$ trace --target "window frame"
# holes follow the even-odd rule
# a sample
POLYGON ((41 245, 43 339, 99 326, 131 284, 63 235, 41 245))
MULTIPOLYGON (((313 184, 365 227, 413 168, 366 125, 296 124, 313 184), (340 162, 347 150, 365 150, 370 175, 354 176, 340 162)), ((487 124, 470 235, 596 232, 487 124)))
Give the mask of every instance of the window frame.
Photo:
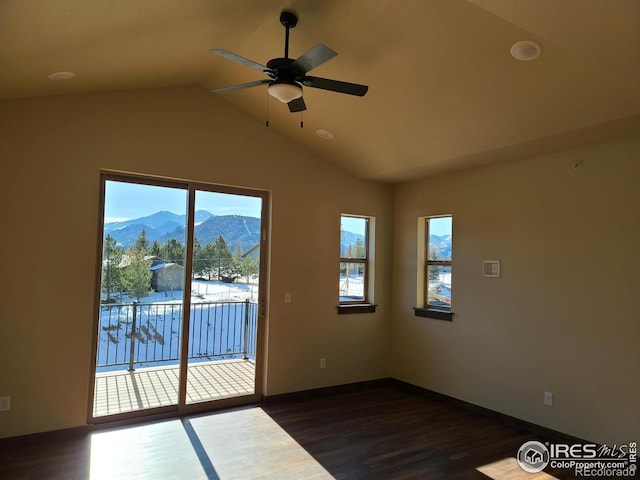
MULTIPOLYGON (((432 266, 442 266, 449 267, 452 275, 453 273, 453 251, 449 260, 436 260, 430 259, 430 224, 431 220, 442 218, 450 218, 453 226, 453 215, 448 214, 425 217, 423 218, 424 222, 424 240, 423 244, 424 252, 424 261, 422 267, 422 281, 423 285, 422 298, 422 302, 423 306, 414 308, 415 315, 418 316, 450 321, 452 320, 453 316, 452 306, 438 306, 429 304, 429 268, 432 266)), ((451 237, 453 233, 453 227, 452 225, 451 237)))
POLYGON ((340 300, 340 292, 338 292, 338 298, 339 302, 338 307, 338 314, 365 313, 370 313, 375 312, 375 305, 371 303, 372 294, 370 288, 370 284, 372 276, 371 268, 372 268, 371 254, 372 250, 371 245, 372 230, 374 222, 373 217, 364 215, 346 214, 340 214, 340 239, 342 236, 342 219, 346 217, 351 218, 361 219, 365 221, 364 237, 364 258, 346 257, 342 257, 342 252, 340 249, 339 265, 338 274, 342 264, 364 264, 363 293, 363 298, 355 300, 340 300))

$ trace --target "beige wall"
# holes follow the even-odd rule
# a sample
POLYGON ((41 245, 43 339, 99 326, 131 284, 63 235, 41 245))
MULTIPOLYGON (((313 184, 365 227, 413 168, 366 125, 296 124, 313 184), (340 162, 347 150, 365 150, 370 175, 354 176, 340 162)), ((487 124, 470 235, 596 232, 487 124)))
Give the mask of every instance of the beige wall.
POLYGON ((391 374, 400 379, 519 418, 591 440, 618 444, 636 440, 640 429, 640 348, 640 315, 638 305, 640 266, 640 138, 493 166, 395 186, 394 197, 394 253, 391 374), (453 322, 414 317, 412 310, 416 301, 417 218, 449 213, 454 215, 453 272, 453 322), (500 259, 503 272, 501 278, 483 278, 481 268, 483 259, 500 259), (554 407, 543 406, 543 391, 553 392, 554 407), (574 171, 571 162, 583 160, 583 167, 574 171))
POLYGON ((380 305, 377 314, 338 316, 336 312, 340 212, 376 216, 378 253, 391 250, 391 187, 354 179, 284 139, 271 129, 238 112, 217 97, 200 88, 169 88, 1 102, 0 107, 0 155, 3 173, 0 200, 2 271, 0 278, 0 395, 11 395, 11 411, 0 413, 0 438, 83 425, 86 419, 93 319, 99 200, 99 168, 110 169, 270 190, 272 194, 271 270, 267 394, 275 394, 378 378, 388 376, 389 294, 390 258, 379 253, 375 301, 380 305), (327 357, 327 370, 319 370, 319 357, 327 357), (284 305, 284 292, 292 292, 293 303, 284 305))
POLYGON ((438 177, 392 187, 353 179, 199 88, 169 88, 1 102, 0 107, 0 160, 3 172, 0 196, 2 271, 0 278, 0 395, 11 395, 11 411, 0 413, 0 438, 85 424, 88 397, 98 225, 99 169, 103 168, 271 190, 272 222, 267 394, 274 394, 391 376, 495 410, 591 440, 614 442, 634 441, 640 428, 639 317, 635 303, 638 290, 640 230, 640 138, 438 177), (454 214, 454 322, 415 318, 417 217, 444 213, 454 214), (336 313, 339 214, 345 212, 376 216, 376 314, 340 316, 336 313), (503 276, 496 280, 480 276, 482 259, 501 259, 503 276), (545 390, 554 392, 554 407, 544 407, 541 396, 545 390), (327 370, 318 370, 318 358, 327 357, 327 370), (292 292, 294 302, 285 306, 283 292, 292 292), (585 163, 578 171, 570 167, 577 158, 585 163))

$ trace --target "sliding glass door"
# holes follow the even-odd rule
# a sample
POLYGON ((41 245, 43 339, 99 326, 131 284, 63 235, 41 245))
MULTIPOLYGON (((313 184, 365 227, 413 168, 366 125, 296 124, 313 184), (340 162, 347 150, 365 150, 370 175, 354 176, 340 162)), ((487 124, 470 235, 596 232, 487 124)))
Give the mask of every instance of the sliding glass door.
POLYGON ((189 336, 185 343, 188 353, 186 403, 194 403, 254 394, 258 316, 259 281, 262 198, 210 191, 196 190, 195 194, 194 215, 197 225, 194 235, 191 268, 192 272, 189 325, 189 336), (211 211, 220 212, 215 216, 204 219, 211 211))
POLYGON ((195 404, 237 398, 251 400, 256 396, 256 365, 259 361, 258 346, 261 256, 265 194, 239 189, 105 173, 102 177, 103 204, 101 260, 99 266, 99 299, 94 343, 95 357, 90 419, 100 421, 135 415, 183 409, 195 404))

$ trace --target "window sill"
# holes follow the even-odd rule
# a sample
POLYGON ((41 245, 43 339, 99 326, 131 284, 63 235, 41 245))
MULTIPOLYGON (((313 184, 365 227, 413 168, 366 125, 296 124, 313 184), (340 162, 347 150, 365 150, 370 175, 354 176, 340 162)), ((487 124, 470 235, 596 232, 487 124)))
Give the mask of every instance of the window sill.
POLYGON ((371 313, 375 313, 376 309, 376 304, 346 304, 337 306, 338 314, 348 314, 371 313))
POLYGON ((415 307, 414 312, 415 316, 422 317, 437 319, 447 321, 452 321, 453 317, 453 312, 447 310, 432 308, 427 308, 415 307))

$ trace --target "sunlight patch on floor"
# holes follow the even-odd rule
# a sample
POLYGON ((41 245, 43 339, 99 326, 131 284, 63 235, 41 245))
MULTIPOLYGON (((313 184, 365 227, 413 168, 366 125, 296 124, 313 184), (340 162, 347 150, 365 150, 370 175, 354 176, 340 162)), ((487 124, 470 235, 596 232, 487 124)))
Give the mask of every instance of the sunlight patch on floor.
POLYGON ((296 479, 330 479, 334 478, 306 450, 259 407, 249 407, 241 409, 182 419, 96 432, 91 435, 90 480, 136 479, 141 480, 170 478, 196 480, 244 480, 274 478, 279 480, 296 479))
POLYGON ((507 458, 479 467, 475 470, 494 480, 558 480, 557 477, 552 476, 543 472, 535 473, 528 473, 521 469, 516 459, 517 458, 507 458))
POLYGON ((174 420, 139 426, 92 433, 91 438, 90 469, 90 480, 141 479, 180 478, 193 480, 207 479, 205 472, 180 421, 174 420))
POLYGON ((268 415, 260 407, 255 407, 189 419, 192 425, 218 474, 220 479, 227 480, 233 479, 244 480, 262 478, 276 478, 280 480, 293 479, 330 479, 334 478, 300 445, 268 415))

